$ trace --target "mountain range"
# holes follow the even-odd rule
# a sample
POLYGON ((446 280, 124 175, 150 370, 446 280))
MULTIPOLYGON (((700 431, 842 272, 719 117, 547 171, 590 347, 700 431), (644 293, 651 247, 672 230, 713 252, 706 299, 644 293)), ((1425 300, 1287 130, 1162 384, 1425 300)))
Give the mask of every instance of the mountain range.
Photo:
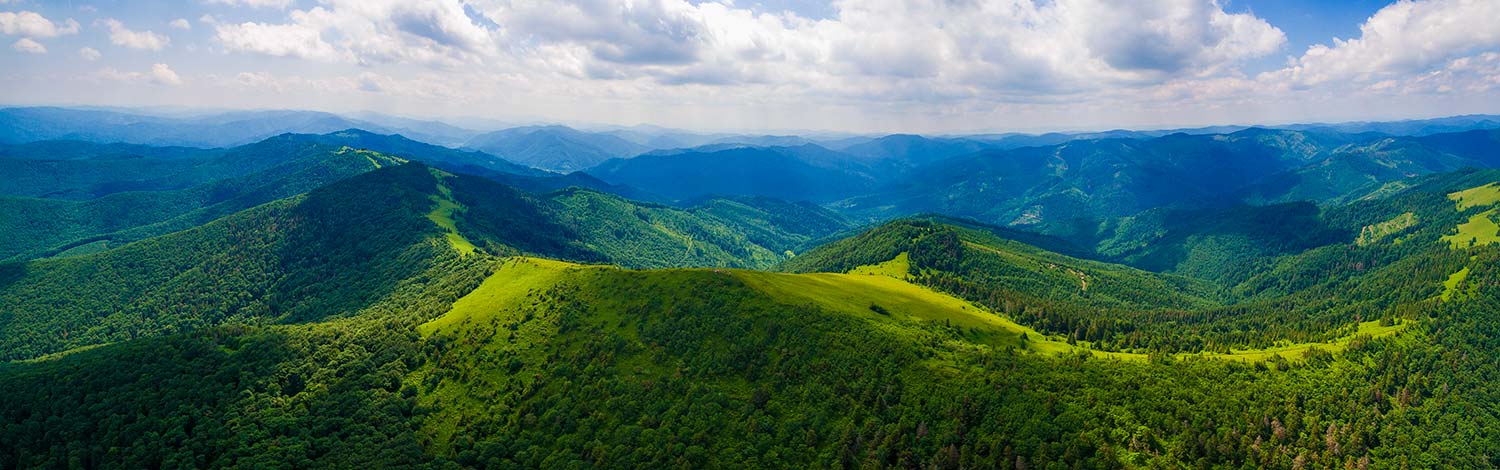
POLYGON ((1485 116, 1430 121, 1026 136, 1003 135, 818 137, 699 134, 649 128, 584 131, 552 125, 483 133, 387 117, 380 122, 442 135, 442 142, 363 122, 251 114, 155 117, 108 111, 9 108, 0 125, 0 398, 0 467, 484 467, 1377 468, 1494 466, 1500 319, 1500 133, 1485 116))

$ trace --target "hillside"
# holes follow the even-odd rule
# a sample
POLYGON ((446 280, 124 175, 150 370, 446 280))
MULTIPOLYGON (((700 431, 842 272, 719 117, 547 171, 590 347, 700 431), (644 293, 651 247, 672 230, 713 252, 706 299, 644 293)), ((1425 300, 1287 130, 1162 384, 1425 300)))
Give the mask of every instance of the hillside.
MULTIPOLYGON (((143 169, 143 177, 155 176, 156 180, 133 184, 140 189, 116 191, 128 183, 109 181, 92 185, 93 193, 107 192, 102 196, 82 200, 0 197, 0 210, 12 215, 0 220, 0 260, 15 260, 49 256, 78 248, 95 251, 120 244, 190 228, 239 211, 274 200, 300 194, 332 182, 386 166, 398 165, 404 161, 381 153, 309 144, 263 148, 257 147, 238 149, 212 159, 166 160, 167 166, 182 164, 178 172, 152 172, 158 165, 150 161, 129 162, 130 167, 143 169), (276 166, 246 165, 249 159, 267 159, 276 166), (182 183, 209 180, 177 189, 182 183), (288 160, 262 155, 290 155, 288 160), (256 170, 242 175, 243 170, 256 170)), ((116 179, 129 174, 110 172, 117 167, 112 160, 86 160, 73 170, 80 174, 114 175, 116 179)), ((0 172, 24 171, 14 167, 0 172)), ((59 187, 56 182, 42 187, 59 187)))
POLYGON ((548 176, 550 173, 514 163, 484 152, 463 151, 425 143, 409 139, 400 135, 384 135, 359 129, 348 129, 325 134, 294 134, 286 137, 298 140, 339 147, 348 147, 385 153, 450 171, 459 171, 469 168, 477 168, 490 171, 525 176, 548 176))
POLYGON ((1008 314, 1018 322, 1048 334, 1058 334, 1105 351, 1225 351, 1245 347, 1261 348, 1284 342, 1326 342, 1360 329, 1356 325, 1400 312, 1433 308, 1451 274, 1473 266, 1461 252, 1450 249, 1445 237, 1464 230, 1486 207, 1454 211, 1450 194, 1500 178, 1493 171, 1452 174, 1426 180, 1390 197, 1321 212, 1307 205, 1178 214, 1129 222, 1118 229, 1117 247, 1143 250, 1112 253, 1118 258, 1145 267, 1189 274, 1216 284, 1058 255, 1004 239, 1009 235, 979 226, 959 227, 925 220, 899 221, 808 252, 782 265, 787 270, 839 272, 907 255, 913 281, 1008 314), (1359 242, 1356 233, 1382 231, 1359 242))
POLYGON ((876 220, 916 213, 938 213, 973 218, 982 222, 1019 227, 1067 238, 1085 246, 1098 243, 1098 225, 1114 218, 1133 216, 1152 209, 1198 210, 1302 201, 1335 202, 1352 193, 1421 175, 1454 171, 1465 166, 1489 167, 1500 164, 1493 155, 1493 130, 1409 137, 1250 128, 1229 134, 1174 134, 1148 139, 1075 140, 1053 146, 987 150, 922 166, 868 194, 837 202, 834 206, 858 218, 876 220))
MULTIPOLYGON (((1294 460, 1323 466, 1452 463, 1480 465, 1488 459, 1470 447, 1432 447, 1420 443, 1458 438, 1482 448, 1499 444, 1481 430, 1499 421, 1484 408, 1494 396, 1484 378, 1500 372, 1481 352, 1495 347, 1481 338, 1500 327, 1492 318, 1467 314, 1498 305, 1491 292, 1441 306, 1422 321, 1452 326, 1451 335, 1426 327, 1394 338, 1385 333, 1281 355, 1261 353, 1251 362, 1090 353, 1003 320, 982 307, 859 267, 854 274, 783 274, 728 270, 633 271, 528 258, 495 259, 484 282, 468 279, 457 293, 411 284, 411 297, 391 297, 356 317, 309 325, 244 327, 137 341, 0 368, 0 414, 14 424, 0 439, 0 460, 36 466, 73 459, 145 466, 197 461, 206 466, 257 465, 274 461, 309 466, 680 466, 812 467, 880 465, 986 466, 1058 462, 1082 466, 1163 467, 1205 459, 1255 467, 1293 467, 1294 460), (125 409, 177 412, 194 420, 111 420, 125 409), (1420 422, 1399 417, 1418 412, 1446 418, 1420 422), (183 391, 166 397, 149 391, 158 388, 183 391), (1434 353, 1427 341, 1456 352, 1434 353), (1452 366, 1469 372, 1441 377, 1452 366), (1267 442, 1289 450, 1264 451, 1267 442)), ((1494 250, 1485 252, 1472 277, 1494 280, 1494 250)), ((1047 255, 1000 243, 1032 257, 1047 255)))
POLYGON ((571 190, 535 197, 482 178, 444 173, 418 164, 405 164, 378 153, 343 149, 277 179, 262 174, 180 194, 154 194, 151 200, 163 205, 156 213, 127 193, 85 202, 56 201, 53 206, 31 206, 35 219, 49 224, 18 226, 3 246, 20 251, 42 239, 66 240, 98 232, 66 247, 71 258, 3 265, 12 278, 0 288, 0 331, 29 331, 0 343, 7 360, 143 335, 201 328, 225 322, 308 320, 356 310, 399 282, 443 260, 441 246, 450 245, 461 253, 531 254, 578 261, 610 262, 629 267, 713 266, 765 268, 786 259, 808 242, 848 227, 841 218, 817 207, 769 200, 713 200, 689 210, 637 203, 588 190, 571 190), (305 194, 260 205, 260 201, 298 194, 319 182, 313 175, 336 181, 305 194), (234 196, 210 205, 196 197, 228 194, 234 196), (172 217, 171 209, 198 204, 205 207, 172 217), (138 221, 136 226, 103 226, 99 221, 138 221), (364 299, 346 305, 334 299, 364 299), (38 225, 57 232, 31 231, 38 225))
POLYGON ((382 169, 327 185, 300 196, 262 205, 198 227, 87 256, 4 265, 7 274, 0 291, 0 330, 10 332, 0 342, 5 359, 20 359, 77 347, 152 335, 194 330, 219 324, 314 320, 352 313, 389 294, 397 285, 453 258, 444 231, 493 253, 531 253, 570 259, 594 260, 599 256, 572 243, 566 229, 552 222, 528 197, 503 186, 440 175, 421 165, 408 164, 382 169), (475 210, 458 213, 437 213, 433 203, 458 197, 475 210))
POLYGON ((567 189, 544 196, 555 208, 561 223, 574 229, 584 244, 604 254, 610 263, 632 268, 692 267, 729 267, 764 269, 788 259, 809 243, 851 227, 845 219, 820 207, 758 198, 710 199, 685 209, 630 201, 616 196, 582 189, 567 189))
POLYGON ((1322 211, 1311 203, 1299 202, 1260 206, 1240 206, 1205 209, 1152 209, 1133 216, 1109 220, 1101 225, 1097 253, 1101 258, 1151 271, 1175 273, 1228 285, 1234 285, 1279 256, 1296 254, 1309 249, 1352 240, 1354 235, 1350 230, 1331 227, 1322 219, 1322 211))
POLYGON ((0 246, 29 261, 0 264, 0 420, 0 467, 251 467, 872 467, 1287 468, 1486 467, 1500 441, 1484 431, 1496 426, 1500 297, 1500 170, 1443 169, 1485 162, 1492 131, 1405 138, 1251 129, 1230 134, 1071 140, 1059 146, 984 150, 907 168, 892 156, 860 156, 815 145, 764 148, 734 144, 657 152, 600 166, 640 170, 630 187, 578 172, 562 175, 515 167, 494 156, 354 130, 324 135, 285 134, 249 146, 209 150, 58 141, 5 146, 9 220, 0 246), (925 207, 939 199, 944 212, 864 225, 857 222, 925 207), (669 206, 629 199, 635 186, 673 191, 669 206), (988 217, 1016 214, 1007 227, 955 216, 964 207, 988 217), (837 178, 865 185, 838 194, 837 178), (1320 199, 1269 204, 1281 197, 1320 199))

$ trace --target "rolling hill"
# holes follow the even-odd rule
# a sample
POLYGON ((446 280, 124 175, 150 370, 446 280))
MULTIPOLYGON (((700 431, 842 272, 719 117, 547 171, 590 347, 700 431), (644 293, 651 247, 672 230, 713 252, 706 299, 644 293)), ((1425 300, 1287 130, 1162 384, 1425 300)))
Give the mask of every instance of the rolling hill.
POLYGON ((472 245, 497 253, 535 253, 567 259, 594 260, 600 256, 573 243, 565 227, 553 223, 531 198, 513 190, 481 180, 456 178, 413 163, 384 168, 323 186, 301 196, 275 201, 187 230, 86 256, 3 265, 7 275, 0 294, 0 330, 9 331, 0 347, 8 360, 143 336, 193 330, 227 322, 304 321, 352 313, 389 294, 402 283, 454 258, 444 231, 472 245), (483 210, 442 213, 440 202, 458 199, 483 210))
POLYGON ((1065 237, 1085 246, 1097 243, 1098 224, 1113 218, 1132 216, 1154 208, 1205 209, 1296 201, 1335 202, 1345 195, 1414 176, 1451 171, 1467 166, 1493 166, 1500 163, 1484 150, 1493 140, 1492 130, 1418 137, 1395 137, 1252 128, 1228 134, 1174 134, 1151 139, 1077 140, 1054 146, 985 151, 911 169, 909 174, 871 193, 835 203, 835 207, 857 217, 876 220, 906 214, 932 212, 973 218, 984 222, 1021 227, 1065 237))
POLYGON ((524 166, 483 152, 463 151, 417 141, 398 135, 383 135, 359 129, 348 129, 324 134, 295 134, 284 137, 326 145, 370 150, 395 156, 451 171, 473 168, 522 176, 551 176, 551 173, 524 166))
MULTIPOLYGON (((194 227, 254 206, 303 193, 336 181, 386 166, 402 164, 404 160, 373 152, 343 148, 308 146, 307 155, 251 174, 216 180, 180 189, 165 189, 153 191, 123 191, 85 200, 0 197, 0 210, 11 215, 0 222, 0 260, 20 260, 59 255, 73 255, 102 250, 125 243, 194 227)), ((89 171, 99 171, 101 167, 95 166, 89 171)))
POLYGON ((69 208, 33 207, 37 221, 50 214, 54 235, 14 226, 4 247, 20 251, 50 237, 65 241, 94 232, 102 233, 71 244, 70 257, 4 265, 6 279, 0 286, 0 330, 28 333, 8 335, 0 347, 11 360, 149 334, 197 329, 225 322, 302 321, 357 311, 407 279, 446 261, 449 245, 460 254, 537 255, 584 262, 610 262, 629 267, 698 266, 767 267, 784 260, 804 244, 847 227, 842 219, 817 207, 754 199, 706 201, 701 208, 681 209, 638 203, 580 188, 536 197, 480 177, 452 174, 372 152, 344 148, 317 162, 293 162, 285 175, 258 174, 210 188, 154 196, 165 207, 153 213, 128 193, 79 203, 69 208), (198 197, 240 190, 237 196, 208 205, 198 197), (170 218, 173 203, 205 208, 170 218), (134 227, 99 225, 98 219, 134 222, 134 227), (314 177, 337 176, 321 183, 314 177))
POLYGON ((509 173, 495 157, 360 131, 278 136, 249 146, 207 150, 52 142, 6 146, 0 170, 15 176, 0 203, 26 207, 26 225, 0 226, 3 249, 38 243, 66 255, 0 265, 0 467, 744 468, 1487 468, 1496 464, 1500 358, 1500 170, 1451 167, 1487 164, 1496 134, 1489 130, 1413 137, 1249 128, 1235 133, 1072 140, 1056 146, 984 149, 905 168, 819 146, 763 148, 740 145, 668 151, 608 163, 652 191, 669 188, 671 205, 642 202, 563 181, 629 189, 586 174, 509 173), (762 194, 813 194, 812 203, 762 194))
MULTIPOLYGON (((1492 444, 1481 430, 1497 419, 1487 412, 1433 422, 1390 418, 1404 413, 1436 413, 1448 417, 1484 407, 1488 383, 1472 379, 1425 382, 1424 364, 1445 357, 1480 378, 1498 370, 1490 359, 1477 354, 1500 324, 1472 313, 1496 304, 1492 292, 1435 305, 1434 314, 1387 324, 1369 321, 1340 330, 1330 339, 1261 348, 1173 354, 1094 350, 1101 345, 1010 320, 1018 317, 966 300, 957 284, 938 282, 945 272, 961 279, 995 274, 1022 292, 1039 286, 1086 304, 1082 281, 1097 289, 1102 303, 1156 302, 1131 296, 1152 281, 1162 293, 1194 291, 1190 282, 1090 261, 1072 260, 973 229, 911 220, 888 225, 808 253, 798 270, 830 271, 802 275, 725 269, 647 270, 647 272, 526 257, 488 258, 483 254, 458 259, 479 262, 430 272, 463 272, 461 288, 451 280, 406 285, 359 315, 299 325, 230 326, 79 351, 0 368, 0 415, 13 425, 0 435, 0 460, 34 466, 71 459, 148 466, 200 461, 205 466, 259 465, 274 461, 308 466, 829 466, 933 465, 938 468, 1063 462, 1080 466, 1166 467, 1203 458, 1249 466, 1370 465, 1414 459, 1483 464, 1472 448, 1432 448, 1406 439, 1364 440, 1365 432, 1439 440, 1458 438, 1484 446, 1492 444), (192 416, 192 419, 108 419, 130 409, 145 416, 192 416), (1256 442, 1277 442, 1289 451, 1262 452, 1256 442), (1429 323, 1452 326, 1447 335, 1427 333, 1429 323), (907 249, 875 264, 855 264, 907 249)), ((1476 252, 1474 277, 1493 281, 1495 250, 1476 252)), ((1206 300, 1181 293, 1182 307, 1202 308, 1206 300)))

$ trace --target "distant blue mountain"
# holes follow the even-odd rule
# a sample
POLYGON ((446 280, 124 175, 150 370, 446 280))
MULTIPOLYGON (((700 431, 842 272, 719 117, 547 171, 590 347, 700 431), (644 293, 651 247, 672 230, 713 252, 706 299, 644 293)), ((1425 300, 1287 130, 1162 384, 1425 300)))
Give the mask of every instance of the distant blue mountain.
POLYGON ((1287 129, 1328 132, 1355 133, 1377 133, 1396 136, 1420 136, 1478 130, 1500 129, 1500 115, 1465 115, 1441 118, 1380 122, 1356 122, 1325 124, 1298 124, 1279 127, 1287 129))
POLYGON ((797 147, 736 147, 720 149, 689 150, 648 154, 629 159, 614 159, 590 169, 588 173, 610 183, 626 185, 679 200, 688 200, 712 195, 733 196, 763 196, 789 200, 804 200, 822 202, 844 198, 869 190, 876 183, 872 178, 829 164, 820 163, 811 156, 832 151, 809 145, 797 147))
POLYGON ((633 156, 651 149, 610 134, 584 132, 564 126, 528 126, 509 129, 478 135, 465 144, 465 148, 483 151, 523 165, 563 173, 586 169, 610 159, 633 156))
POLYGON ((186 117, 167 117, 106 110, 48 107, 0 108, 0 143, 22 143, 49 140, 75 140, 103 143, 124 143, 163 146, 182 146, 212 148, 244 145, 285 133, 322 134, 353 128, 358 128, 381 134, 402 134, 405 129, 342 117, 329 113, 309 111, 238 111, 186 117))

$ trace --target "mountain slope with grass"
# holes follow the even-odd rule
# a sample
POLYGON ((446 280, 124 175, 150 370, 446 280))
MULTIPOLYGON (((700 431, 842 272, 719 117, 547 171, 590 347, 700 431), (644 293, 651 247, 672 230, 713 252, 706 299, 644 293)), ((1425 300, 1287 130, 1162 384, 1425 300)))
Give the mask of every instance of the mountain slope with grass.
POLYGON ((0 344, 6 359, 24 358, 84 346, 208 327, 219 324, 314 320, 353 313, 386 295, 392 287, 451 257, 453 237, 493 253, 532 253, 568 259, 593 260, 599 256, 575 243, 565 227, 555 224, 533 199, 511 189, 481 180, 460 179, 413 163, 374 171, 325 186, 303 195, 268 203, 192 229, 85 256, 2 265, 7 274, 0 291, 0 329, 7 332, 0 344), (428 218, 446 202, 457 208, 457 199, 473 210, 439 214, 450 222, 446 226, 428 218))
MULTIPOLYGON (((805 243, 846 227, 840 218, 818 207, 763 200, 708 201, 703 208, 686 210, 638 203, 586 190, 573 190, 537 197, 479 177, 455 175, 371 152, 342 149, 333 155, 348 163, 387 162, 382 169, 353 166, 355 175, 299 195, 297 186, 312 181, 293 178, 270 189, 258 187, 239 197, 161 223, 115 232, 90 243, 108 243, 85 252, 77 247, 72 257, 0 265, 8 275, 0 290, 0 330, 12 332, 0 344, 9 360, 141 336, 198 329, 222 323, 302 321, 346 314, 368 305, 396 284, 444 260, 446 254, 537 255, 576 261, 616 263, 628 267, 710 266, 768 267, 787 258, 805 243), (220 217, 220 213, 276 194, 289 191, 295 195, 220 217), (152 232, 179 228, 185 230, 150 239, 152 232)), ((81 222, 58 219, 59 226, 80 230, 81 222)), ((119 209, 140 216, 141 203, 119 209)))
MULTIPOLYGON (((580 187, 530 193, 498 182, 500 171, 453 172, 379 152, 272 138, 285 154, 143 154, 141 159, 189 160, 156 180, 120 179, 152 190, 101 191, 103 179, 68 181, 49 204, 104 204, 139 193, 171 194, 200 209, 110 234, 140 233, 131 243, 70 250, 69 256, 0 264, 0 467, 619 468, 1488 468, 1500 464, 1500 361, 1500 170, 1469 169, 1372 183, 1324 201, 1244 206, 1242 188, 1327 159, 1326 148, 1381 148, 1380 138, 1252 129, 1235 135, 1132 137, 954 157, 911 173, 954 177, 902 184, 959 182, 945 197, 1015 197, 1018 216, 1039 233, 946 215, 922 215, 860 225, 888 208, 841 214, 819 204, 758 196, 674 197, 668 206, 580 187), (1227 183, 1154 187, 1195 173, 1227 183), (1079 210, 1077 219, 1053 226, 1061 207, 1079 210), (204 207, 202 194, 231 197, 204 207)), ((76 148, 54 161, 130 160, 138 148, 76 148)), ((834 163, 848 155, 805 147, 792 157, 818 170, 858 172, 834 163)), ((1485 146, 1480 134, 1439 137, 1448 156, 1485 146)), ((139 202, 111 221, 150 214, 139 202)), ((945 207, 979 208, 982 201, 949 201, 945 207)))
MULTIPOLYGON (((1485 378, 1500 371, 1483 353, 1497 347, 1486 339, 1500 324, 1476 312, 1498 305, 1491 290, 1461 301, 1436 304, 1418 323, 1366 328, 1346 342, 1235 353, 1248 359, 1094 352, 1011 322, 979 305, 885 274, 900 270, 857 265, 852 273, 793 274, 711 269, 637 271, 524 257, 497 259, 480 254, 467 260, 484 260, 371 305, 355 316, 314 324, 221 328, 113 345, 33 362, 0 366, 0 414, 13 424, 0 438, 0 459, 27 467, 69 461, 84 464, 243 466, 275 462, 314 466, 531 467, 576 466, 846 467, 855 466, 1014 467, 1058 463, 1081 466, 1152 468, 1208 461, 1243 467, 1484 465, 1495 439, 1482 431, 1500 420, 1484 406, 1497 395, 1485 378), (108 419, 123 409, 174 412, 194 419, 108 419), (1467 446, 1428 445, 1458 439, 1467 446), (182 391, 163 398, 153 388, 182 391)), ((1053 259, 1051 255, 989 239, 987 246, 1015 252, 1010 257, 1053 259)), ((1496 280, 1492 250, 1481 252, 1475 279, 1496 280)))

